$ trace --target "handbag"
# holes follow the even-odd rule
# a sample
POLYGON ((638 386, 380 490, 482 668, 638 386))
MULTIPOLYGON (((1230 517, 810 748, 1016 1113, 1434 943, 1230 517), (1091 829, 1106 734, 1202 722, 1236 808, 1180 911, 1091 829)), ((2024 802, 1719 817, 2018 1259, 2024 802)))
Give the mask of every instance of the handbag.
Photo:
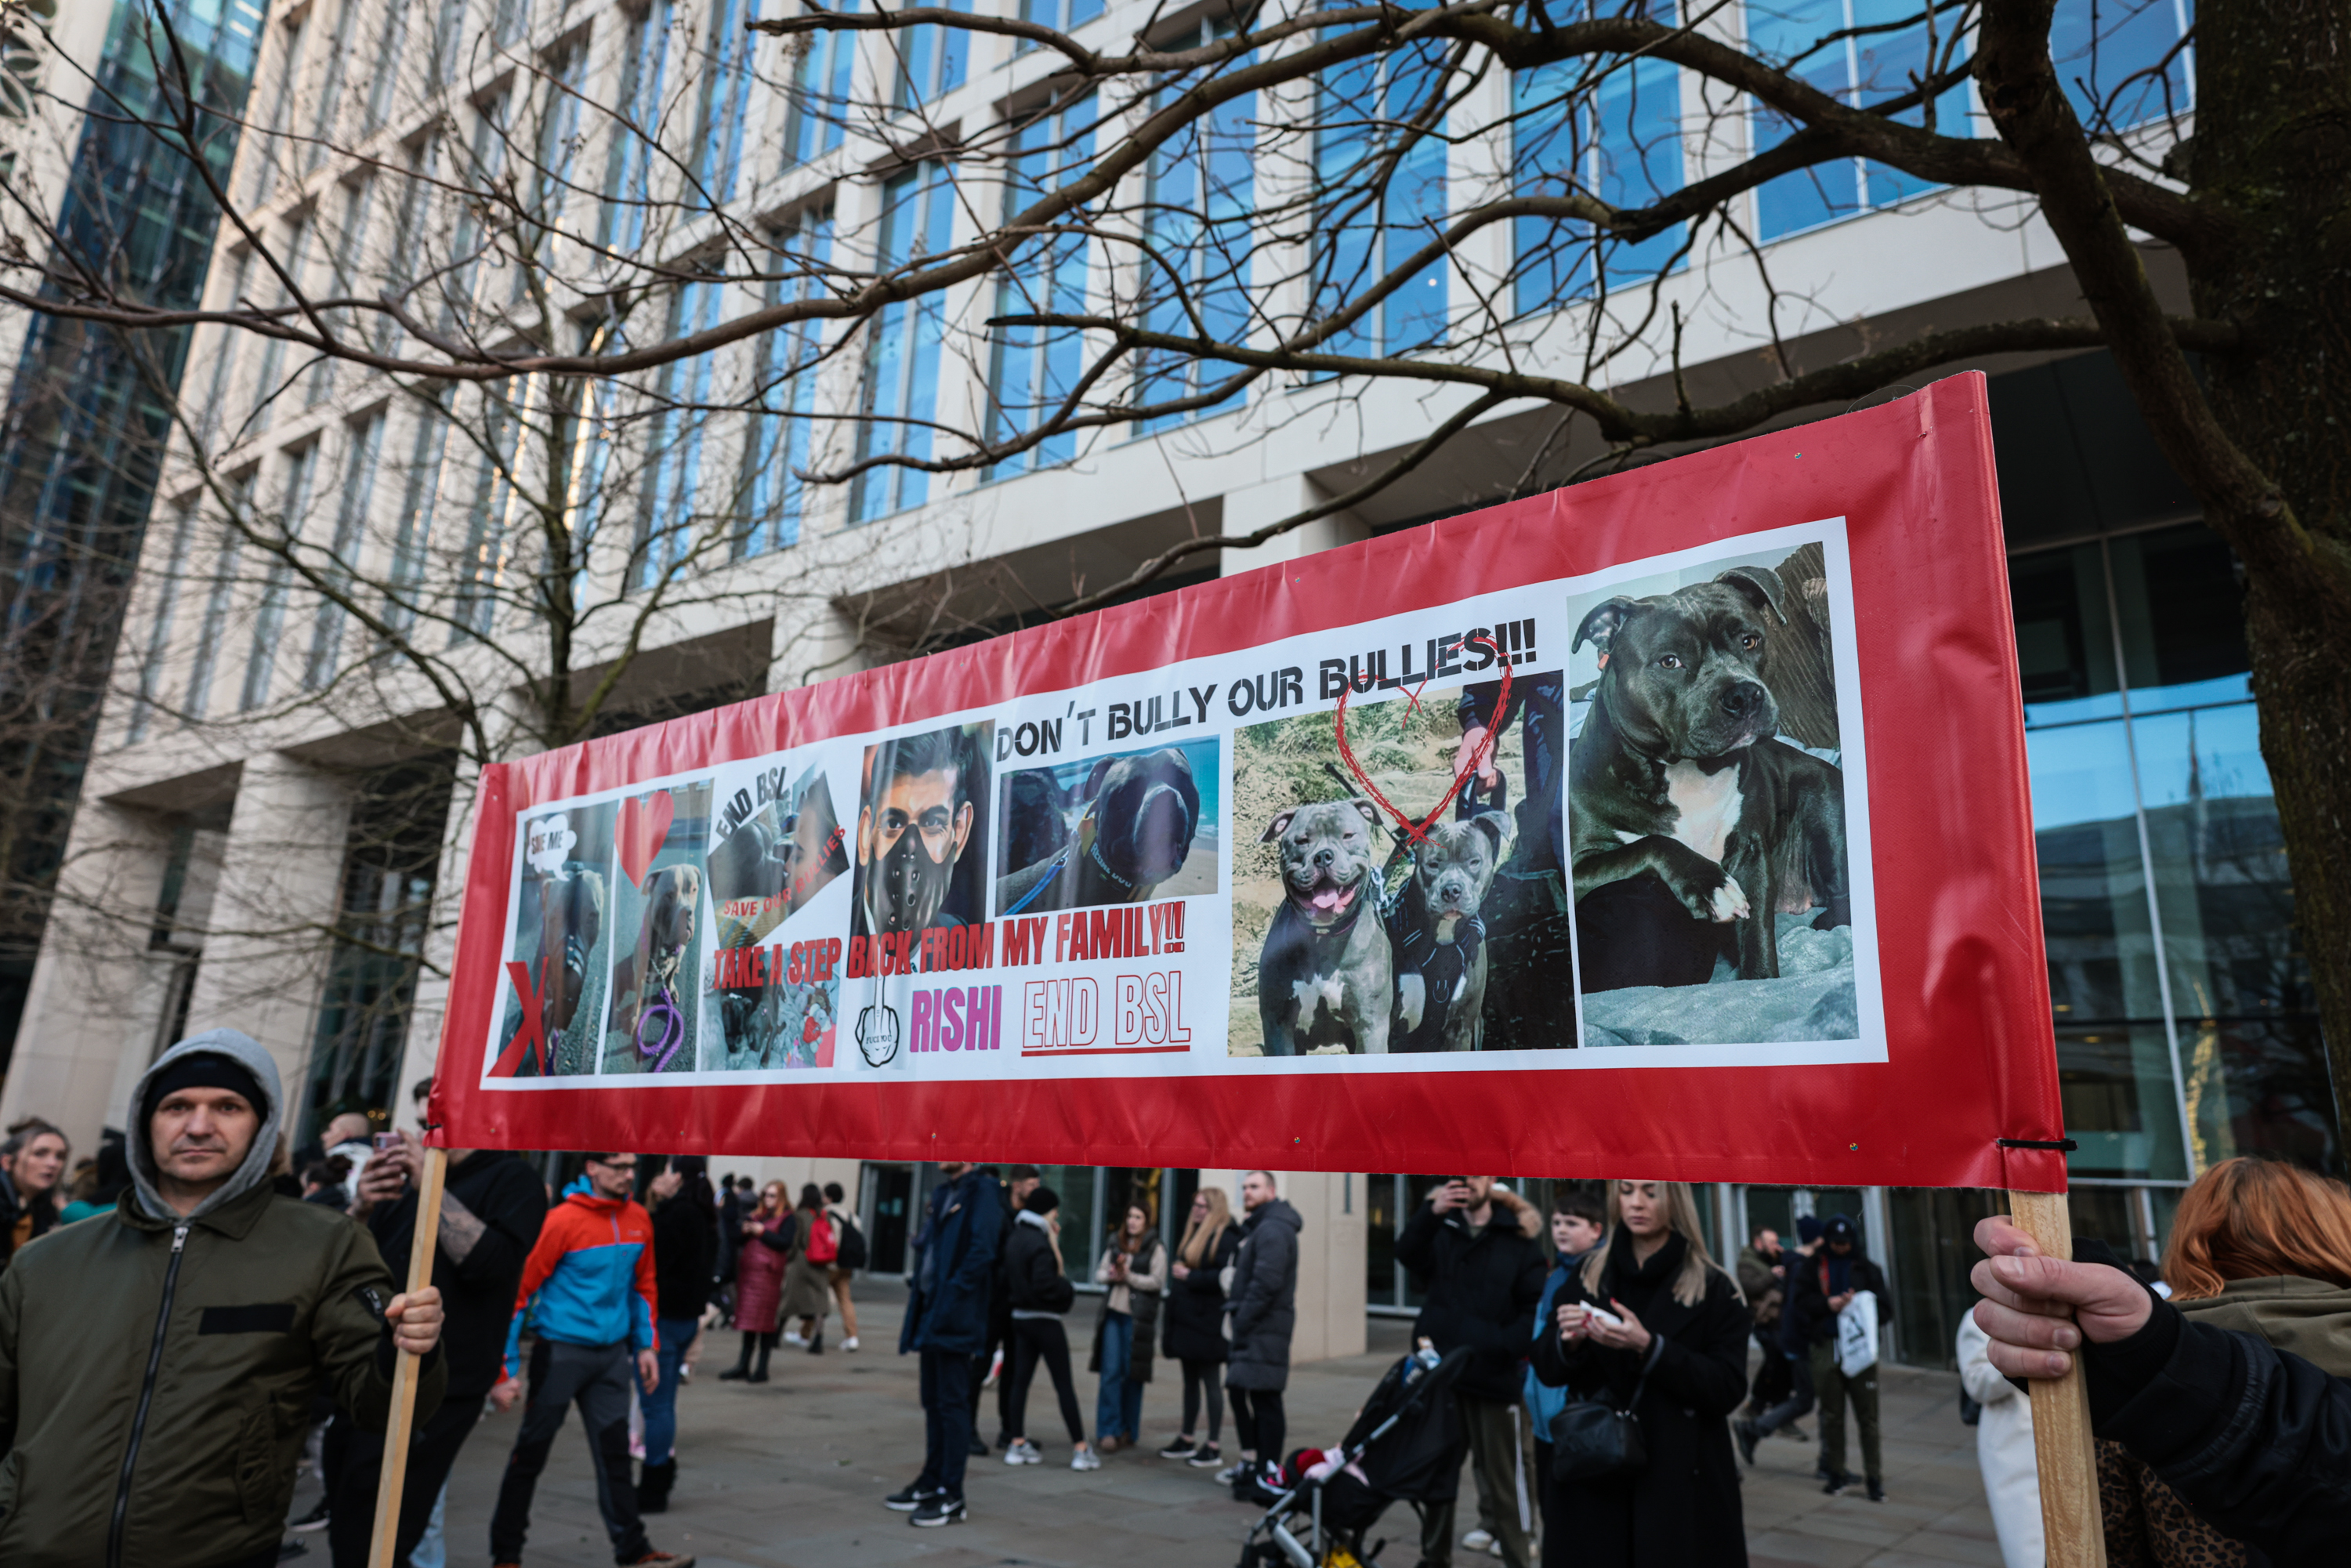
POLYGON ((1556 1485, 1635 1474, 1646 1467, 1647 1454, 1635 1411, 1648 1375, 1662 1352, 1663 1340, 1655 1336, 1634 1389, 1621 1409, 1597 1399, 1571 1398, 1552 1422, 1552 1479, 1556 1485))

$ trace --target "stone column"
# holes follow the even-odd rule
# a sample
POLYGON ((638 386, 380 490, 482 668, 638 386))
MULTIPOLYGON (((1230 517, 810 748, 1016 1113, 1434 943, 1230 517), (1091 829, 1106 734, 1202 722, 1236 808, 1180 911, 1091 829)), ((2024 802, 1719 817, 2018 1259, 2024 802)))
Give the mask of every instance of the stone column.
POLYGON ((0 1127, 32 1114, 51 1121, 67 1134, 76 1157, 95 1153, 102 1127, 124 1125, 128 1093, 158 1049, 173 955, 148 948, 171 848, 171 827, 156 814, 89 797, 78 810, 0 1100, 0 1127))
POLYGON ((285 754, 266 752, 245 762, 232 817, 203 958, 189 1010, 188 1031, 231 1027, 253 1037, 275 1057, 288 1099, 287 1134, 297 1137, 299 1107, 340 907, 351 798, 344 780, 285 754))
MULTIPOLYGON (((1360 1354, 1365 1350, 1366 1205, 1362 1177, 1343 1173, 1275 1173, 1279 1195, 1297 1210, 1301 1219, 1295 1328, 1291 1346, 1291 1364, 1360 1354)), ((1202 1183, 1224 1185, 1238 1207, 1246 1170, 1201 1172, 1202 1183)))

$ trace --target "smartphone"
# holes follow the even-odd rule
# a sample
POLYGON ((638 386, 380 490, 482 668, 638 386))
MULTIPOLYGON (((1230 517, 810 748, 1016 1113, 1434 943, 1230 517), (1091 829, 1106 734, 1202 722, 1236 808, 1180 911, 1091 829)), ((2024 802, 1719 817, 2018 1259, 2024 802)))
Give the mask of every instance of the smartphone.
POLYGON ((1584 1308, 1587 1319, 1604 1323, 1612 1328, 1623 1328, 1623 1321, 1614 1314, 1601 1307, 1586 1303, 1584 1308))
POLYGON ((372 1145, 375 1152, 381 1153, 398 1149, 402 1140, 397 1132, 380 1132, 372 1134, 372 1145))

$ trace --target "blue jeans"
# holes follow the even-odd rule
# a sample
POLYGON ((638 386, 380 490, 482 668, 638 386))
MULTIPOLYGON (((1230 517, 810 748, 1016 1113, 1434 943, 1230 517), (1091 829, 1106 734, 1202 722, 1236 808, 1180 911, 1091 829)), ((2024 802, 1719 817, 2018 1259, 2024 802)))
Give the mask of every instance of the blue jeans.
POLYGON ((698 1320, 657 1320, 659 1382, 654 1392, 640 1400, 644 1424, 645 1463, 650 1466, 668 1462, 674 1456, 676 1427, 675 1403, 683 1358, 699 1332, 698 1320))
POLYGON ((1130 1313, 1106 1312, 1102 1337, 1101 1378, 1096 1414, 1096 1441, 1114 1437, 1132 1442, 1139 1439, 1143 1385, 1127 1378, 1134 1353, 1134 1322, 1130 1313))

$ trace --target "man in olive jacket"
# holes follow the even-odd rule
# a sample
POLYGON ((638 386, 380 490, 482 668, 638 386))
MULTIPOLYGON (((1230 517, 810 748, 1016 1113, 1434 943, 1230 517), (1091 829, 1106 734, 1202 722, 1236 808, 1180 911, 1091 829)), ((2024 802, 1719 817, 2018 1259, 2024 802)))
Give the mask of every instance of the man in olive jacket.
POLYGON ((443 1387, 438 1291, 400 1295, 369 1234, 340 1212, 276 1195, 270 1181, 284 1102, 273 1059, 246 1035, 217 1029, 173 1046, 142 1077, 132 1101, 128 1154, 133 1180, 113 1213, 57 1230, 19 1252, 0 1282, 0 1561, 16 1568, 235 1568, 276 1563, 313 1393, 322 1385, 365 1427, 386 1425, 397 1352, 423 1356, 415 1411, 421 1419, 438 1407, 443 1387))

